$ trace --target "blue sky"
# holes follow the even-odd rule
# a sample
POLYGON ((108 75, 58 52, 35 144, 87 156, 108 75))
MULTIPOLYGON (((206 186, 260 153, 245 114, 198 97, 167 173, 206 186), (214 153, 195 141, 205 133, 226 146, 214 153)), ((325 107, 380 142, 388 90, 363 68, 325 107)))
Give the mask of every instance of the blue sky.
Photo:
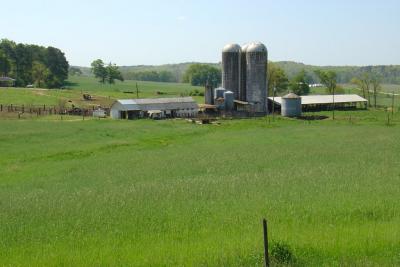
POLYGON ((234 1, 217 0, 211 1, 171 0, 167 1, 157 0, 138 1, 118 0, 109 1, 79 0, 60 1, 40 0, 15 0, 1 2, 0 37, 24 43, 32 43, 60 48, 65 52, 70 64, 88 66, 92 60, 99 58, 122 65, 159 64, 194 61, 207 62, 220 62, 220 52, 224 44, 234 42, 241 44, 251 41, 260 41, 267 44, 270 60, 289 60, 319 65, 359 65, 400 64, 400 0, 383 0, 379 1, 365 0, 294 0, 234 1))

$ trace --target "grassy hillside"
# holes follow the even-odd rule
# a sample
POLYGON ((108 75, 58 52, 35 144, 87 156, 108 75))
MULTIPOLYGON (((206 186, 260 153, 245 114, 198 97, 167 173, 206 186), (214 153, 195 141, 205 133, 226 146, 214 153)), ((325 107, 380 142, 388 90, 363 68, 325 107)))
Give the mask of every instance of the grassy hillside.
POLYGON ((400 138, 400 119, 396 114, 394 127, 385 126, 386 113, 382 112, 360 112, 352 113, 338 112, 338 121, 308 122, 278 119, 270 124, 264 119, 225 121, 219 126, 198 126, 180 120, 168 121, 140 121, 82 120, 78 118, 60 121, 58 117, 22 120, 2 120, 0 131, 0 265, 11 266, 262 266, 262 237, 261 218, 269 218, 271 244, 284 243, 294 256, 293 265, 314 266, 400 266, 400 207, 398 203, 400 176, 400 138))
MULTIPOLYGON (((86 106, 99 105, 108 106, 117 99, 123 99, 136 98, 136 83, 138 84, 139 92, 139 98, 172 97, 183 95, 188 95, 191 91, 204 89, 200 87, 197 87, 182 83, 165 83, 134 81, 126 81, 122 83, 119 82, 113 85, 103 84, 99 83, 95 78, 83 76, 71 76, 67 88, 63 90, 55 89, 48 90, 44 89, 8 88, 0 88, 0 104, 7 105, 11 104, 18 105, 58 105, 60 100, 67 101, 69 105, 73 104, 76 106, 86 106), (94 97, 94 101, 84 101, 82 97, 83 92, 90 94, 94 97)), ((193 97, 200 102, 203 101, 203 97, 193 97)))

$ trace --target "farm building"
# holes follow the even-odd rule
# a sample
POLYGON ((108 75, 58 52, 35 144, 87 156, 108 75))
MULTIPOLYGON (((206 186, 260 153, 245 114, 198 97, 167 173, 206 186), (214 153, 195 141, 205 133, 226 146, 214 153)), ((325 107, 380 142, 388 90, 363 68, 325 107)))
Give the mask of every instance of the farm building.
POLYGON ((0 77, 0 87, 13 87, 15 83, 15 79, 8 77, 0 77))
MULTIPOLYGON (((327 110, 331 110, 334 102, 336 109, 353 109, 359 107, 366 108, 367 104, 367 100, 357 95, 353 94, 347 94, 343 95, 317 95, 301 96, 301 105, 303 111, 314 111, 327 110)), ((268 97, 268 101, 270 102, 269 108, 274 106, 275 110, 280 110, 283 102, 282 97, 268 97)))
POLYGON ((133 119, 150 117, 159 119, 162 118, 189 117, 193 117, 197 116, 198 112, 198 105, 195 100, 191 97, 183 97, 179 98, 167 98, 145 99, 138 99, 116 100, 111 107, 110 114, 111 118, 116 119, 133 119))

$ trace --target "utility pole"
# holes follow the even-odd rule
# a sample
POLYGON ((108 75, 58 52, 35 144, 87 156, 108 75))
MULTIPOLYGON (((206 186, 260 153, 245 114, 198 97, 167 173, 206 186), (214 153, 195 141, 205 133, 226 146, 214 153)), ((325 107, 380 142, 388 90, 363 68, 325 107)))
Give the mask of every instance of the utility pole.
POLYGON ((272 111, 273 120, 274 122, 274 118, 275 116, 274 117, 275 109, 275 96, 276 88, 276 84, 274 84, 273 91, 273 96, 272 111))
POLYGON ((394 115, 394 108, 395 94, 393 90, 392 95, 392 118, 394 115))
POLYGON ((333 90, 333 120, 335 120, 335 88, 336 86, 332 88, 333 90))
POLYGON ((136 90, 137 100, 139 97, 139 91, 137 81, 136 83, 136 90))

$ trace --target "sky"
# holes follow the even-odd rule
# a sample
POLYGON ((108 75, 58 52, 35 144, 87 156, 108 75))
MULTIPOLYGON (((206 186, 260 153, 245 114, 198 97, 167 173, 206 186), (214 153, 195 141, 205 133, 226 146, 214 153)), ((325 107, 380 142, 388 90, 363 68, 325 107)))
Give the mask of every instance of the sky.
POLYGON ((89 66, 92 61, 98 58, 121 65, 154 65, 187 62, 220 62, 222 46, 229 43, 243 44, 254 41, 261 41, 268 47, 270 61, 293 61, 316 65, 367 65, 400 64, 400 0, 253 0, 243 1, 229 0, 148 0, 144 1, 130 0, 79 0, 15 0, 11 1, 1 0, 0 31, 0 39, 6 38, 19 43, 36 44, 60 48, 65 54, 70 65, 89 66))

